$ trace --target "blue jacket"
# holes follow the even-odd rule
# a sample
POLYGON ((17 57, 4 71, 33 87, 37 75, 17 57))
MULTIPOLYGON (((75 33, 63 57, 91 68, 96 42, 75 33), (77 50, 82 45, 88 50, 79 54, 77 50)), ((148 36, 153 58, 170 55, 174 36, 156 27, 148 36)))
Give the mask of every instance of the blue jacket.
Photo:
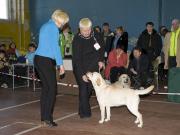
POLYGON ((34 60, 35 52, 28 52, 25 57, 27 60, 28 58, 28 63, 33 65, 34 64, 34 60))
POLYGON ((57 65, 59 66, 64 64, 63 63, 63 62, 60 49, 59 44, 59 30, 54 21, 52 20, 50 20, 42 26, 40 30, 39 38, 39 42, 38 47, 35 53, 37 55, 47 57, 55 60, 57 65))

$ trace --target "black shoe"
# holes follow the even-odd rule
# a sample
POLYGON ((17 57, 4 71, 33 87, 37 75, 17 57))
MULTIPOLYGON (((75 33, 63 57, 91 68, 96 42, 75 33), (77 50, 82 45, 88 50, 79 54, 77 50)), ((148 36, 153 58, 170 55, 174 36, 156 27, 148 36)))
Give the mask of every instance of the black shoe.
POLYGON ((80 115, 80 118, 83 119, 88 119, 92 116, 90 115, 86 116, 82 115, 84 116, 80 115))
POLYGON ((47 120, 40 122, 43 124, 40 124, 44 127, 54 127, 58 126, 58 124, 52 121, 53 122, 47 120))

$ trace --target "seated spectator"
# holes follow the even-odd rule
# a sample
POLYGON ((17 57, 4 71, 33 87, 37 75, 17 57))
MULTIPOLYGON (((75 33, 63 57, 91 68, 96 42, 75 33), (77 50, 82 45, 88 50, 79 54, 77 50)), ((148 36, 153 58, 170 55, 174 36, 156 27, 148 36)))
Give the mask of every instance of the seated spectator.
POLYGON ((111 83, 113 83, 117 81, 119 75, 120 75, 126 72, 126 69, 125 68, 127 64, 127 55, 124 51, 122 47, 122 46, 117 45, 119 46, 115 47, 117 48, 113 50, 109 53, 108 62, 108 63, 105 70, 105 75, 106 79, 110 79, 111 83))
POLYGON ((13 43, 10 43, 9 48, 7 51, 8 61, 9 59, 9 64, 12 64, 17 63, 17 59, 20 55, 18 49, 17 51, 15 43, 11 42, 13 43))
POLYGON ((141 49, 139 47, 135 47, 133 51, 133 56, 134 56, 132 60, 131 60, 128 68, 130 73, 130 75, 132 79, 132 84, 134 84, 133 88, 139 89, 141 87, 147 87, 145 86, 149 84, 146 82, 150 81, 150 70, 149 72, 150 66, 149 59, 147 55, 143 54, 141 49))
MULTIPOLYGON (((9 71, 8 65, 9 65, 5 56, 5 51, 1 50, 0 51, 0 72, 4 73, 8 73, 9 71)), ((8 88, 8 84, 9 80, 8 82, 8 76, 6 75, 1 74, 0 77, 0 86, 4 88, 8 88)))
POLYGON ((28 52, 25 57, 28 62, 28 64, 33 65, 34 63, 34 58, 35 54, 36 46, 34 43, 30 43, 32 44, 29 44, 29 47, 28 52))
POLYGON ((114 40, 113 38, 112 50, 114 47, 115 49, 117 45, 123 45, 124 51, 125 52, 127 53, 128 45, 128 33, 123 31, 125 30, 124 29, 121 25, 120 27, 117 27, 115 33, 114 40))
POLYGON ((5 56, 7 59, 6 47, 6 45, 5 44, 1 44, 0 47, 0 51, 4 51, 5 52, 5 56))
POLYGON ((0 47, 0 51, 6 51, 6 45, 5 44, 1 44, 0 47))

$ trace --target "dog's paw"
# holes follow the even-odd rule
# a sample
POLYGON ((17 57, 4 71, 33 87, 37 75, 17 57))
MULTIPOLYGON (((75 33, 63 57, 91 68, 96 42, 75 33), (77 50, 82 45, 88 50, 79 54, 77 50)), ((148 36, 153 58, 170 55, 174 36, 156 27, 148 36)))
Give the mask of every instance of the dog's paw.
POLYGON ((138 127, 141 128, 144 126, 142 124, 138 124, 138 127))
POLYGON ((104 122, 104 120, 100 120, 99 123, 99 124, 103 124, 104 122))
POLYGON ((106 118, 105 121, 106 122, 110 121, 110 119, 108 118, 106 118))
POLYGON ((137 119, 133 122, 136 124, 140 123, 139 122, 139 120, 137 119))

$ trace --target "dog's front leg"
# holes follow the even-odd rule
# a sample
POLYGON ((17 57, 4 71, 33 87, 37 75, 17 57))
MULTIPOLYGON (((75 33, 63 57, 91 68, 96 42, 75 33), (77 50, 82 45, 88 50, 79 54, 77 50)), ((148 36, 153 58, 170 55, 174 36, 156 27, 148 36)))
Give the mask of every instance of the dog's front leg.
POLYGON ((107 121, 105 122, 110 121, 110 117, 111 115, 110 110, 110 106, 106 106, 107 119, 106 117, 105 121, 107 121))
POLYGON ((104 121, 105 117, 105 106, 101 105, 100 106, 101 116, 101 120, 99 122, 101 125, 104 121))

